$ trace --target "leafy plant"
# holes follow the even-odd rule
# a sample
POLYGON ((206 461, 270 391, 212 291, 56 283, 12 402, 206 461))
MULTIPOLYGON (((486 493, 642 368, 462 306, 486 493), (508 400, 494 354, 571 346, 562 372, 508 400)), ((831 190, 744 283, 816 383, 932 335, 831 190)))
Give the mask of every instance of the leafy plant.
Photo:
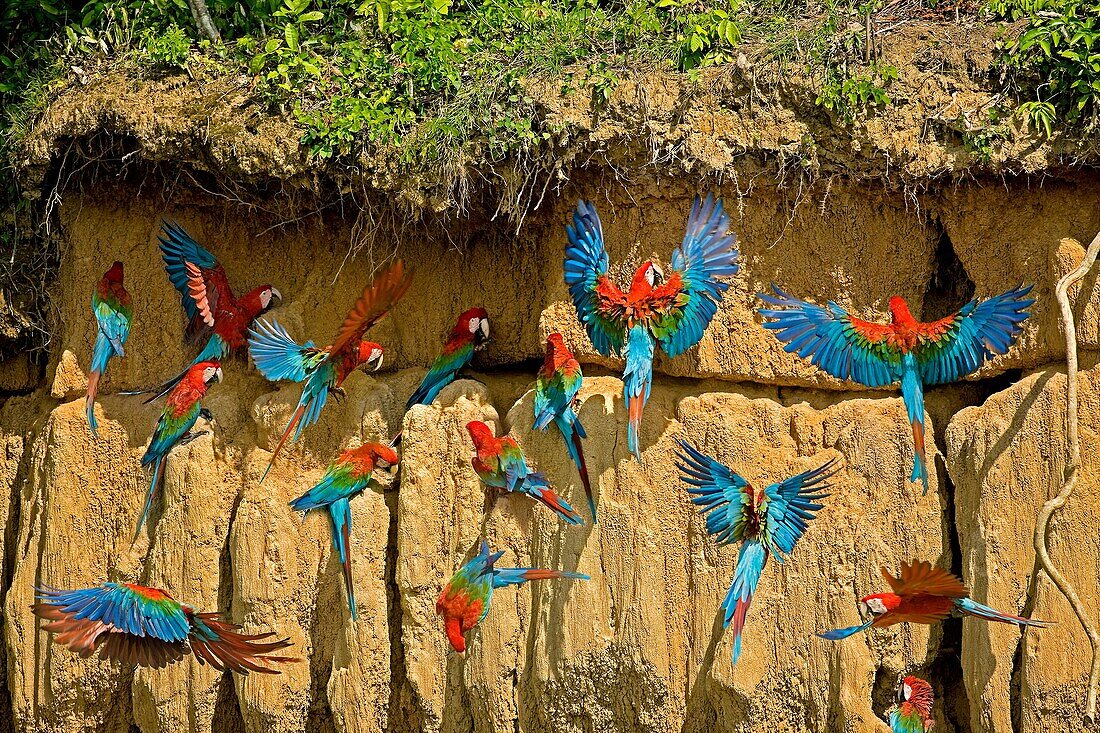
POLYGON ((847 122, 851 123, 858 116, 890 104, 891 100, 887 87, 899 77, 896 67, 880 64, 872 64, 867 72, 849 76, 844 73, 843 67, 831 67, 827 69, 825 79, 820 92, 816 100, 817 104, 837 114, 847 122))
POLYGON ((1016 40, 1002 45, 1002 63, 1024 96, 1033 96, 1034 100, 1021 105, 1019 115, 1030 122, 1032 129, 1049 137, 1058 122, 1095 124, 1100 121, 1100 0, 994 0, 989 7, 995 15, 1013 20, 1026 19, 1027 25, 1016 40))

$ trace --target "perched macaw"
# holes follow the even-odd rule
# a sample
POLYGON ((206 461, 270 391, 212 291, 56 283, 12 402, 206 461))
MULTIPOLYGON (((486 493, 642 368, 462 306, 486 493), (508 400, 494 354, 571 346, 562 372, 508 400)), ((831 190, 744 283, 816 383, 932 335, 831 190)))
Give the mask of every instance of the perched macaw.
POLYGON ((594 524, 597 520, 595 502, 584 457, 581 439, 587 436, 574 407, 574 402, 583 382, 583 376, 580 365, 566 346, 560 333, 554 332, 548 336, 544 361, 536 381, 534 406, 535 416, 534 429, 545 430, 552 421, 558 428, 565 442, 570 455, 579 472, 587 497, 594 524))
POLYGON ((737 274, 736 234, 728 234, 730 219, 710 193, 703 202, 695 197, 682 245, 672 253, 672 275, 665 283, 663 270, 652 260, 644 262, 635 272, 629 291, 624 294, 607 275, 609 259, 603 240, 601 223, 593 203, 580 201, 567 228, 569 243, 565 252, 564 275, 579 318, 598 352, 605 356, 621 355, 625 358, 624 395, 628 411, 627 445, 640 461, 638 437, 643 410, 650 393, 655 345, 659 344, 668 356, 675 357, 698 342, 717 310, 719 300, 729 284, 716 278, 737 274))
POLYGON ((123 285, 124 267, 122 262, 115 261, 100 281, 92 296, 92 306, 98 327, 93 353, 86 397, 86 413, 88 424, 94 436, 98 430, 94 413, 95 401, 99 382, 112 356, 125 357, 124 345, 128 338, 133 314, 131 297, 123 285))
MULTIPOLYGON (((245 348, 249 329, 256 318, 265 313, 283 296, 270 283, 256 287, 240 298, 234 296, 224 269, 212 254, 192 239, 179 225, 172 222, 163 222, 159 238, 162 256, 169 279, 180 295, 188 323, 185 334, 188 343, 205 344, 191 364, 213 360, 220 361, 245 348)), ((153 390, 154 394, 146 402, 152 401, 170 391, 185 374, 186 370, 153 390)))
POLYGON ((363 340, 364 333, 386 315, 411 285, 411 274, 399 259, 366 287, 343 321, 330 347, 317 348, 311 340, 300 346, 278 322, 260 320, 249 336, 249 351, 257 367, 266 378, 275 381, 287 379, 305 384, 296 409, 272 455, 262 480, 271 469, 281 449, 293 432, 292 443, 297 440, 303 431, 318 419, 330 393, 344 395, 341 385, 356 368, 371 366, 376 371, 382 366, 384 350, 380 344, 363 340))
POLYGON ((378 483, 372 478, 375 469, 384 469, 397 464, 399 459, 395 451, 388 446, 373 442, 353 449, 343 451, 334 463, 329 466, 321 481, 300 497, 290 502, 290 506, 297 511, 308 512, 315 509, 327 508, 331 520, 333 544, 342 565, 348 602, 352 619, 357 617, 352 575, 350 548, 351 518, 350 500, 368 488, 380 490, 378 483))
POLYGON ((589 576, 575 572, 530 568, 513 568, 501 569, 493 566, 505 552, 490 553, 488 544, 482 540, 479 554, 459 569, 443 589, 436 603, 436 613, 444 619, 445 631, 451 647, 460 654, 466 650, 465 634, 488 615, 493 589, 534 580, 561 578, 589 580, 589 576))
POLYGON ((967 587, 954 575, 925 561, 912 561, 901 566, 900 578, 893 578, 886 569, 882 568, 883 575, 893 592, 874 594, 862 598, 859 607, 860 615, 867 620, 861 625, 823 632, 817 635, 830 640, 839 640, 873 627, 881 628, 904 622, 926 624, 930 625, 942 621, 952 614, 977 617, 990 621, 1018 624, 1022 627, 1046 627, 1052 623, 1003 613, 970 599, 967 587))
POLYGON ((34 614, 47 621, 41 628, 56 635, 53 639, 85 659, 98 652, 100 657, 129 665, 162 668, 183 658, 190 650, 200 662, 221 671, 226 669, 243 674, 250 671, 275 674, 280 671, 267 666, 273 663, 296 662, 300 659, 270 655, 292 645, 287 639, 265 641, 275 633, 241 634, 238 626, 227 622, 216 613, 201 613, 175 600, 166 591, 134 584, 109 582, 97 587, 74 590, 36 589, 37 602, 33 608, 34 614))
POLYGON ((1006 353, 1029 314, 1027 310, 1035 301, 1027 296, 1032 286, 1021 286, 984 301, 972 300, 953 315, 926 324, 915 320, 902 297, 890 297, 891 324, 882 324, 856 319, 831 300, 826 308, 796 299, 773 285, 774 295, 761 293, 759 297, 774 308, 760 310, 766 328, 773 330, 788 352, 795 352, 834 377, 851 380, 869 387, 884 387, 899 381, 912 430, 915 448, 914 466, 910 481, 921 480, 926 494, 928 490, 928 471, 926 463, 923 390, 925 386, 953 382, 973 372, 994 355, 1006 353))
POLYGON ((506 435, 497 439, 489 426, 479 421, 471 421, 466 426, 476 448, 471 462, 476 473, 485 485, 531 496, 551 509, 569 524, 578 525, 583 523, 582 518, 565 500, 556 494, 543 474, 528 468, 522 449, 512 437, 506 435))
POLYGON ((828 480, 835 476, 838 468, 834 459, 818 467, 770 485, 760 490, 719 462, 703 454, 684 440, 679 440, 678 467, 694 503, 706 517, 707 531, 716 537, 719 544, 741 543, 733 582, 723 602, 724 627, 733 626, 732 664, 737 664, 741 649, 741 637, 751 603, 762 572, 771 553, 782 564, 822 505, 817 502, 828 496, 828 480))
POLYGON ((406 411, 418 404, 430 404, 444 387, 452 383, 462 369, 470 363, 475 352, 489 340, 489 322, 486 309, 478 307, 469 309, 460 315, 445 344, 441 353, 436 359, 418 387, 406 403, 406 411))
POLYGON ((175 447, 189 442, 203 433, 190 433, 201 414, 210 419, 209 413, 202 408, 201 403, 211 381, 222 381, 222 371, 217 360, 198 362, 191 366, 170 393, 142 461, 142 466, 153 464, 153 474, 148 488, 146 500, 135 531, 134 542, 139 536, 163 477, 163 470, 169 452, 175 447))
POLYGON ((906 676, 898 686, 896 694, 896 705, 890 709, 888 715, 892 733, 929 733, 935 724, 931 714, 934 698, 932 689, 928 682, 914 676, 906 676))

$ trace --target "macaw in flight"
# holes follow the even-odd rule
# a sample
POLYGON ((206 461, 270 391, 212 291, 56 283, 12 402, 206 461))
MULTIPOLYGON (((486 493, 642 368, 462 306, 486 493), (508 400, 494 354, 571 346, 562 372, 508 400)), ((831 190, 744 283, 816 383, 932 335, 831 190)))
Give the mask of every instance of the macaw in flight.
POLYGON ((910 481, 921 480, 925 494, 928 488, 924 425, 924 386, 954 382, 973 372, 994 355, 1005 354, 1020 331, 1034 299, 1027 297, 1033 286, 1021 286, 983 301, 973 299, 954 314, 933 322, 917 322, 903 298, 895 296, 890 298, 891 323, 883 324, 857 319, 831 300, 826 307, 796 299, 773 285, 773 294, 760 293, 759 297, 772 308, 760 310, 766 328, 773 330, 788 352, 795 352, 832 376, 878 389, 899 382, 912 430, 915 449, 914 465, 910 481))
POLYGON ((451 646, 456 652, 463 653, 466 649, 466 634, 488 615, 491 600, 494 589, 533 580, 560 578, 590 580, 589 576, 575 572, 530 568, 496 568, 495 563, 504 555, 503 551, 490 553, 488 543, 482 540, 479 553, 459 569, 443 589, 436 602, 436 613, 444 619, 445 632, 451 646))
POLYGON ((679 440, 678 468, 694 503, 706 517, 707 530, 721 544, 741 543, 733 582, 723 602, 724 627, 733 626, 732 664, 736 664, 740 655, 742 633, 753 597, 769 555, 774 554, 781 564, 807 529, 808 524, 822 507, 818 502, 828 496, 828 481, 835 476, 839 468, 834 460, 759 490, 722 464, 700 452, 685 440, 679 440))
POLYGON ((92 296, 92 309, 97 322, 97 334, 93 351, 86 398, 86 417, 93 435, 98 434, 94 410, 98 385, 110 359, 115 356, 125 358, 124 345, 128 338, 133 315, 131 296, 123 285, 124 267, 122 262, 115 261, 102 278, 92 296))
POLYGON ((718 279, 737 274, 736 234, 729 234, 730 220, 719 201, 709 194, 705 200, 694 199, 682 245, 672 253, 672 273, 666 282, 658 262, 648 259, 635 272, 629 290, 624 293, 607 275, 609 259, 603 238, 601 221, 592 202, 580 201, 567 228, 569 243, 565 250, 564 275, 579 318, 597 351, 604 356, 620 355, 625 358, 624 397, 628 412, 627 446, 640 461, 638 437, 644 406, 650 394, 655 346, 659 345, 669 357, 675 357, 697 343, 717 311, 719 301, 729 284, 718 279))
POLYGON ((597 523, 596 509, 581 440, 587 436, 575 409, 576 398, 583 382, 583 374, 579 363, 566 346, 561 333, 555 332, 548 336, 544 361, 536 380, 534 404, 535 417, 534 429, 545 430, 552 422, 556 425, 566 444, 570 456, 577 468, 587 496, 589 507, 594 523, 597 523))
POLYGON ((840 640, 872 627, 881 628, 904 622, 926 624, 930 625, 944 620, 952 614, 975 617, 997 622, 1017 624, 1023 627, 1046 627, 1053 623, 1003 613, 970 599, 969 591, 958 577, 925 561, 912 561, 901 566, 900 578, 893 578, 886 569, 882 568, 883 576, 891 587, 891 592, 874 594, 862 598, 859 605, 860 615, 867 620, 858 626, 821 632, 818 636, 831 640, 840 640))
POLYGON ((487 312, 484 308, 477 307, 469 309, 460 315, 445 344, 441 353, 435 360, 415 392, 410 397, 406 405, 406 411, 418 404, 430 404, 443 388, 455 381, 460 371, 470 363, 476 351, 482 348, 489 339, 490 327, 487 312))
POLYGON ((357 619, 350 550, 351 544, 351 515, 350 500, 368 488, 377 491, 382 489, 373 476, 375 470, 397 465, 399 457, 391 447, 374 442, 344 451, 327 469, 322 479, 304 494, 291 502, 290 506, 297 511, 307 512, 317 509, 327 509, 331 522, 333 544, 342 565, 351 618, 357 619))
POLYGON ((342 383, 357 368, 372 366, 375 372, 382 366, 384 350, 380 344, 362 340, 365 332, 386 315, 405 293, 411 284, 412 275, 399 259, 366 287, 344 319, 330 347, 317 348, 311 340, 300 346, 278 322, 260 320, 249 334, 249 351, 257 367, 266 378, 272 381, 287 379, 305 384, 296 408, 272 456, 261 480, 267 475, 289 437, 291 444, 298 439, 303 430, 317 421, 330 393, 343 397, 342 383))
POLYGON ((41 629, 55 634, 54 640, 86 659, 97 653, 102 658, 142 667, 162 668, 181 659, 190 651, 203 664, 208 664, 220 671, 229 670, 243 674, 253 672, 276 674, 280 671, 267 665, 301 661, 294 658, 271 655, 292 645, 287 639, 267 641, 275 633, 241 634, 238 626, 227 622, 216 613, 201 613, 175 600, 166 591, 134 584, 109 582, 97 587, 74 590, 36 589, 37 603, 32 607, 35 615, 47 621, 41 629))
POLYGON ((521 448, 511 436, 506 435, 498 439, 491 428, 483 422, 471 421, 466 426, 476 449, 471 462, 476 473, 485 485, 530 496, 544 504, 570 525, 579 525, 584 522, 578 513, 552 489, 545 475, 529 468, 521 448))
MULTIPOLYGON (((234 296, 224 269, 214 256, 190 237, 184 229, 174 222, 163 222, 159 238, 162 257, 171 283, 179 293, 188 322, 184 336, 189 343, 204 345, 191 364, 214 360, 221 361, 245 348, 248 331, 257 317, 265 313, 283 297, 270 283, 258 286, 239 298, 234 296)), ((185 374, 186 370, 152 390, 153 395, 145 401, 150 402, 168 393, 185 374)))
POLYGON ((899 684, 896 693, 896 705, 889 710, 888 717, 892 733, 929 733, 935 724, 931 715, 934 699, 932 688, 926 680, 912 676, 907 676, 899 684))
POLYGON ((140 534, 162 480, 166 459, 171 450, 179 445, 183 445, 203 435, 205 431, 192 433, 191 429, 200 416, 211 419, 210 413, 200 405, 211 381, 222 381, 222 371, 217 361, 204 361, 191 366, 170 392, 147 449, 142 459, 142 467, 153 464, 153 471, 146 498, 134 535, 134 543, 140 534))

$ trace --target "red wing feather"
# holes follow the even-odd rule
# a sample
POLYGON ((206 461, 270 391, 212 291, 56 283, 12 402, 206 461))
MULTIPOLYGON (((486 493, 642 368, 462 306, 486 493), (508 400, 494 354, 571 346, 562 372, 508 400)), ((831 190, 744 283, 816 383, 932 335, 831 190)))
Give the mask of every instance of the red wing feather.
POLYGON ((891 325, 878 323, 872 321, 868 321, 856 318, 849 315, 848 319, 853 328, 862 336, 870 342, 876 344, 887 340, 893 333, 893 329, 891 325))
POLYGON ((616 323, 620 325, 625 316, 627 297, 605 273, 597 278, 595 291, 598 301, 598 310, 601 317, 616 323))
POLYGON ((680 297, 683 293, 683 279, 680 271, 674 271, 668 280, 652 290, 647 300, 651 310, 657 313, 662 313, 666 312, 677 304, 680 297))
POLYGON ((398 260, 365 288, 354 306, 345 318, 338 331, 330 350, 331 355, 339 355, 349 345, 357 345, 366 331, 386 314, 405 293, 411 284, 411 270, 407 271, 402 261, 398 260))
POLYGON ((884 567, 881 572, 896 594, 902 596, 914 596, 922 594, 947 598, 963 598, 969 595, 968 589, 959 579, 947 571, 937 567, 926 561, 914 561, 902 565, 900 578, 893 578, 884 567))
POLYGON ((925 323, 918 323, 916 327, 917 332, 925 339, 935 342, 937 342, 952 329, 958 317, 957 312, 936 321, 925 323))
POLYGON ((260 634, 241 634, 237 626, 221 620, 218 613, 203 613, 194 615, 216 635, 216 639, 201 638, 194 630, 189 637, 192 650, 197 658, 219 670, 229 669, 238 673, 257 672, 277 675, 280 671, 264 665, 274 662, 296 662, 301 660, 292 657, 270 656, 271 653, 292 646, 286 638, 268 642, 261 641, 275 635, 271 632, 260 634))
POLYGON ((188 291, 195 303, 203 322, 211 328, 214 324, 214 319, 203 276, 199 267, 191 262, 186 262, 185 267, 188 278, 187 285, 188 291))

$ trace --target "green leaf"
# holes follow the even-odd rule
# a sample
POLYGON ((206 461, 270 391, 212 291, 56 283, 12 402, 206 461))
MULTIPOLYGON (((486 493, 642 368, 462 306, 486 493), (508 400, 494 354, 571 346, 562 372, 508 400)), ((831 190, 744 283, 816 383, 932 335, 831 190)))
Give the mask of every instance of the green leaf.
POLYGON ((304 22, 311 22, 321 20, 324 18, 324 12, 314 10, 303 14, 299 17, 299 21, 304 22))

